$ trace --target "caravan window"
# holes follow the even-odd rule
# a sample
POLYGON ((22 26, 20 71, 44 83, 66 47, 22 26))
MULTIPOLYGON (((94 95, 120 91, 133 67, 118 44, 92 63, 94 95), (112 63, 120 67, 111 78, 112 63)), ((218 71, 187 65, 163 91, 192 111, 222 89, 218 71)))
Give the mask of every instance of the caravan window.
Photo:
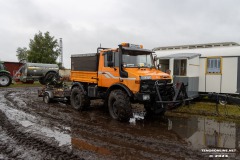
POLYGON ((174 60, 174 75, 182 76, 186 76, 186 74, 187 70, 186 72, 187 66, 187 60, 186 59, 182 59, 180 60, 174 60))
POLYGON ((217 58, 207 58, 207 73, 221 73, 221 58, 219 57, 217 58))

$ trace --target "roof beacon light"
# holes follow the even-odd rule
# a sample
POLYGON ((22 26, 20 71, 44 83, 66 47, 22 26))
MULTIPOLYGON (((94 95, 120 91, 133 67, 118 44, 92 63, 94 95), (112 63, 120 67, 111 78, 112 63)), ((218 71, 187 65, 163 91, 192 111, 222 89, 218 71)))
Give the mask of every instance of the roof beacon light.
POLYGON ((139 45, 127 43, 122 43, 120 44, 124 47, 135 48, 142 49, 143 47, 143 45, 139 45))

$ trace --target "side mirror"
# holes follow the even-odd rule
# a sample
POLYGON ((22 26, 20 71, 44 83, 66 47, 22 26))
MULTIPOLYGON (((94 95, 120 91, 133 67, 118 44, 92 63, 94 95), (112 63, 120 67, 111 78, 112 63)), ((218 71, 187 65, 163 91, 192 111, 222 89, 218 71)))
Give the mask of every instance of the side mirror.
POLYGON ((155 55, 153 59, 156 63, 157 60, 157 56, 155 55))

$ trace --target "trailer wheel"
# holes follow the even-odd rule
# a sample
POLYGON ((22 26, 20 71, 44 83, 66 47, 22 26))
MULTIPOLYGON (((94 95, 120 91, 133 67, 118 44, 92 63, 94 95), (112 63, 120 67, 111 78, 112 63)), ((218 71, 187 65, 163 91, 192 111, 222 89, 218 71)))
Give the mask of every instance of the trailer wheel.
POLYGON ((74 87, 71 92, 71 96, 70 98, 71 104, 73 107, 74 108, 77 110, 82 110, 90 106, 90 102, 89 98, 85 96, 82 90, 83 89, 77 88, 79 87, 74 87))
POLYGON ((121 121, 129 121, 129 120, 132 116, 132 112, 130 100, 129 96, 123 91, 121 90, 113 90, 110 94, 108 100, 108 106, 109 112, 112 118, 121 121))
POLYGON ((44 93, 43 97, 43 101, 47 104, 51 102, 51 97, 50 99, 49 93, 44 93))
POLYGON ((227 98, 227 96, 225 95, 223 96, 219 96, 218 99, 219 104, 224 106, 228 103, 227 98))
POLYGON ((9 86, 12 82, 12 80, 11 76, 7 73, 0 73, 0 85, 1 87, 5 87, 9 86))

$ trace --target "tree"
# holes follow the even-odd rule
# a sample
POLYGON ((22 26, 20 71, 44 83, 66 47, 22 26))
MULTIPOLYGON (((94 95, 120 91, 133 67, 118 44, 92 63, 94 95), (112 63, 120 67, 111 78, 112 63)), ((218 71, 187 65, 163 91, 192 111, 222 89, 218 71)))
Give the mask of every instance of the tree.
POLYGON ((26 60, 28 59, 28 51, 26 47, 21 48, 19 47, 18 46, 16 53, 17 51, 17 57, 19 61, 26 60))
POLYGON ((60 55, 60 51, 58 43, 56 39, 53 38, 55 37, 50 36, 49 32, 44 33, 44 36, 40 30, 38 34, 35 34, 34 39, 30 39, 28 54, 28 58, 27 58, 29 62, 38 63, 57 63, 56 61, 59 55, 60 55))

